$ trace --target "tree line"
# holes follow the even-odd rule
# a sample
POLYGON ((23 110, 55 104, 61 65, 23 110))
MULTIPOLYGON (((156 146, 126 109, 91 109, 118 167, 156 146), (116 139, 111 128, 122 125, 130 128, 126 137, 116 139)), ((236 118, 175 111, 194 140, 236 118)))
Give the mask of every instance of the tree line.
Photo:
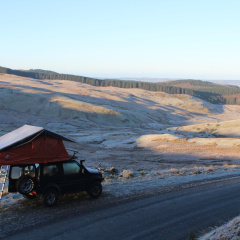
POLYGON ((17 70, 9 69, 11 68, 0 67, 0 73, 11 74, 26 77, 38 79, 61 80, 67 80, 79 82, 95 86, 105 87, 109 86, 121 88, 139 88, 144 90, 153 91, 159 91, 171 94, 186 94, 197 97, 206 101, 216 104, 240 104, 239 99, 230 95, 240 94, 240 88, 235 86, 227 86, 216 84, 210 82, 198 80, 180 80, 167 82, 155 83, 136 81, 132 81, 112 79, 104 79, 104 80, 75 75, 65 74, 60 74, 52 71, 39 69, 33 69, 25 71, 17 70), (173 86, 175 85, 186 84, 186 83, 191 85, 192 87, 187 87, 173 86))

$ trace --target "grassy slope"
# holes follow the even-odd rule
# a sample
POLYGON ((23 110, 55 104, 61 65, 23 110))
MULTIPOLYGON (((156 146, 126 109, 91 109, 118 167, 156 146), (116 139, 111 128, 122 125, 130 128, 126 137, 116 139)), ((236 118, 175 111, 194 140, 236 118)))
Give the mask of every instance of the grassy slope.
POLYGON ((142 124, 159 124, 182 125, 192 119, 207 119, 211 122, 212 116, 220 115, 225 113, 225 107, 208 103, 196 98, 186 95, 177 94, 173 95, 161 92, 155 92, 138 89, 122 89, 110 87, 100 87, 79 83, 73 81, 55 80, 40 80, 4 74, 0 76, 1 93, 0 98, 0 108, 17 112, 45 117, 51 117, 63 119, 71 119, 75 121, 83 121, 82 124, 93 122, 97 124, 111 125, 130 126, 142 124))

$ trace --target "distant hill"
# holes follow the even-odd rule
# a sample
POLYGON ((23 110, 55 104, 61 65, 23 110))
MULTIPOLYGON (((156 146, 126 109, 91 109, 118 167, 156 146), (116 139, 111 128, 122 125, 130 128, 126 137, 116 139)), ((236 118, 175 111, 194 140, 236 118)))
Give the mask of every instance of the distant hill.
POLYGON ((121 88, 138 88, 150 91, 159 91, 171 94, 186 94, 200 98, 211 103, 218 104, 236 104, 240 105, 240 88, 236 86, 216 84, 211 82, 198 80, 178 80, 162 82, 155 83, 139 81, 128 80, 108 79, 98 79, 81 76, 66 74, 60 74, 52 71, 39 69, 21 70, 15 70, 8 68, 0 67, 0 73, 11 74, 38 79, 50 79, 67 80, 79 82, 89 84, 95 86, 103 86, 101 87, 111 86, 121 88))
POLYGON ((31 69, 26 71, 29 72, 40 73, 51 74, 59 74, 59 73, 52 71, 48 70, 36 69, 31 69))
POLYGON ((194 91, 194 96, 205 100, 212 103, 231 104, 240 104, 240 89, 238 86, 230 85, 226 85, 214 83, 206 81, 196 80, 179 80, 175 81, 171 81, 161 83, 164 84, 168 86, 181 87, 181 88, 190 89, 194 91))
POLYGON ((239 86, 240 88, 240 80, 211 80, 211 82, 219 84, 228 85, 232 85, 239 86))

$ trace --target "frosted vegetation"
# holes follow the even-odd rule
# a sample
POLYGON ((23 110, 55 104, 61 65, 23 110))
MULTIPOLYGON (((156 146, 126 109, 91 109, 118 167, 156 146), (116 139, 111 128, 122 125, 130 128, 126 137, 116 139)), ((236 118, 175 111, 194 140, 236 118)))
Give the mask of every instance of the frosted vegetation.
POLYGON ((197 240, 217 240, 215 239, 222 240, 239 240, 240 238, 240 217, 236 217, 231 221, 220 227, 215 229, 201 237, 197 240))

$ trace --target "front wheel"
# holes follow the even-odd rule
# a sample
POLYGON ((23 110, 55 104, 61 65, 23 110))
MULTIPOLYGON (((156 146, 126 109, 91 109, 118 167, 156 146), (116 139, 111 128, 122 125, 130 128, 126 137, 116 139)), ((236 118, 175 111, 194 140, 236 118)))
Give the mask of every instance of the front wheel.
POLYGON ((58 190, 54 188, 50 188, 48 189, 47 189, 43 196, 43 202, 45 206, 51 207, 55 205, 57 203, 59 194, 58 190))
POLYGON ((89 193, 90 197, 95 198, 97 198, 101 195, 102 191, 102 186, 100 182, 95 182, 92 184, 91 185, 88 190, 88 195, 89 193))

